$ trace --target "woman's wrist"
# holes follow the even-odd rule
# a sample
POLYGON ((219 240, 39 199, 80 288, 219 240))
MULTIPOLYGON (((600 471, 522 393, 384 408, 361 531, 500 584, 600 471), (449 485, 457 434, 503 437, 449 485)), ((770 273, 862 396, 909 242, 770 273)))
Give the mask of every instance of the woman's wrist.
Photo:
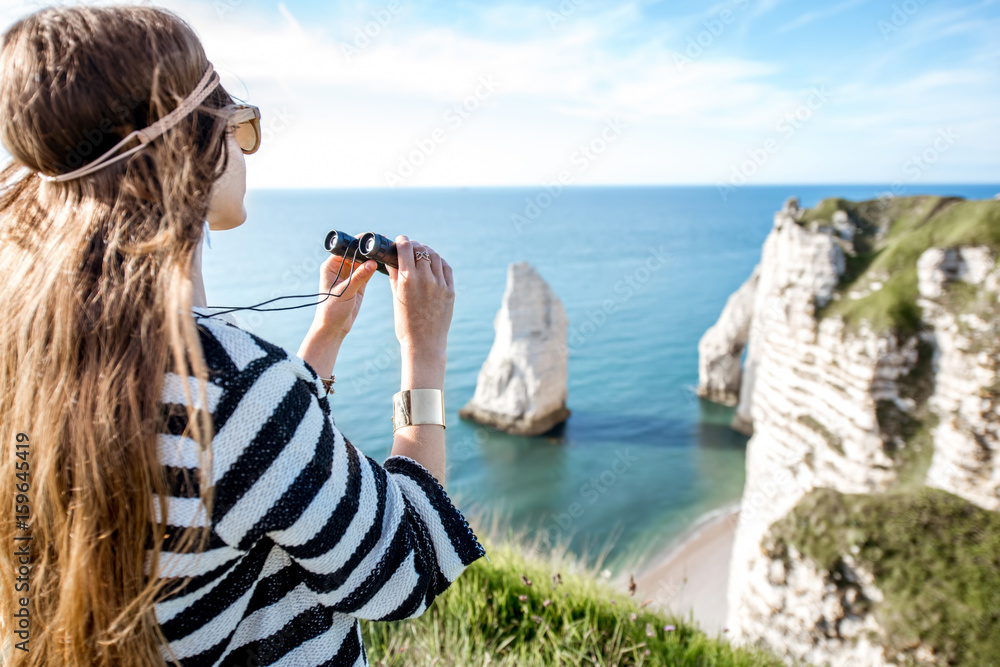
POLYGON ((306 337, 323 344, 332 344, 339 345, 345 339, 347 334, 333 329, 329 326, 325 325, 320 319, 314 318, 310 325, 306 337))
POLYGON ((443 389, 446 366, 446 357, 444 353, 438 351, 415 353, 404 348, 402 352, 401 376, 401 390, 420 388, 428 388, 443 389))
POLYGON ((401 374, 401 379, 400 390, 404 390, 422 388, 443 389, 445 373, 443 366, 439 369, 433 368, 408 367, 404 364, 401 374))
POLYGON ((404 344, 400 349, 403 361, 417 364, 426 365, 439 364, 444 365, 446 358, 446 348, 441 346, 412 346, 404 344))
POLYGON ((304 360, 322 377, 328 377, 332 374, 343 338, 339 336, 330 334, 313 326, 307 333, 298 351, 298 356, 304 360))

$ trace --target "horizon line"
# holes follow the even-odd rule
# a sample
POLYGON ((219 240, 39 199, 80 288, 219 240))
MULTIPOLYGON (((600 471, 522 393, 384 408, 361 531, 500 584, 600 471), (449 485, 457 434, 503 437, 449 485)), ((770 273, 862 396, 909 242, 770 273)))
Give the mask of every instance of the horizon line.
MULTIPOLYGON (((338 190, 365 190, 382 191, 390 193, 413 190, 507 189, 546 189, 546 184, 505 184, 503 185, 417 185, 394 188, 387 186, 334 186, 312 187, 248 187, 246 191, 315 191, 338 190)), ((690 183, 603 183, 599 184, 574 184, 564 185, 562 189, 575 190, 594 188, 709 188, 732 187, 724 184, 690 183)), ((834 182, 800 182, 748 184, 735 187, 736 190, 759 188, 794 187, 892 187, 895 182, 834 182)), ((942 181, 923 183, 921 187, 956 186, 996 187, 1000 190, 1000 181, 942 181)), ((907 189, 914 189, 915 185, 903 185, 907 189)))

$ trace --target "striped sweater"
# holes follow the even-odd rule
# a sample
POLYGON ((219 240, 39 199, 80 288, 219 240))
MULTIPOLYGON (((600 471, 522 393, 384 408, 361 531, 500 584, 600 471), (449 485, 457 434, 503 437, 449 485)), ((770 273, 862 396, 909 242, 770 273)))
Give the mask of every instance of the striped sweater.
POLYGON ((337 428, 318 374, 303 360, 226 320, 205 317, 194 311, 209 372, 207 405, 201 405, 195 380, 168 373, 161 400, 167 417, 165 431, 158 436, 158 457, 171 478, 166 535, 162 536, 161 576, 168 578, 167 596, 155 606, 156 617, 173 652, 185 667, 207 665, 357 666, 368 664, 358 619, 387 621, 417 617, 485 550, 435 477, 417 461, 401 455, 388 456, 382 466, 361 452, 337 428), (196 441, 182 436, 187 420, 183 387, 186 381, 198 409, 208 409, 214 423, 212 475, 216 493, 211 517, 207 518, 197 490, 201 451, 196 441), (211 524, 210 542, 201 554, 175 554, 181 526, 202 525, 211 524))

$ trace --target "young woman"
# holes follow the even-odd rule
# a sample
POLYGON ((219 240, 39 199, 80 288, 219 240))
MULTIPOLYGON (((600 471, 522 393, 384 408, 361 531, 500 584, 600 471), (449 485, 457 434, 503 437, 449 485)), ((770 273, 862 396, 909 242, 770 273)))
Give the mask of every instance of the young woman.
POLYGON ((454 290, 450 265, 427 246, 397 236, 399 270, 390 268, 396 331, 402 350, 402 380, 400 401, 414 413, 396 412, 392 454, 380 466, 340 434, 331 416, 325 380, 358 313, 373 261, 336 276, 340 261, 333 257, 321 268, 320 289, 340 293, 351 270, 346 291, 322 303, 296 356, 204 310, 200 247, 206 222, 213 231, 238 227, 244 220, 245 155, 260 144, 259 112, 227 95, 193 30, 177 16, 155 7, 47 8, 9 27, 0 45, 0 140, 13 159, 0 175, 0 478, 0 495, 9 504, 0 521, 0 626, 4 665, 366 665, 358 619, 391 620, 418 617, 484 549, 442 487, 445 460, 443 420, 417 417, 429 405, 440 409, 454 290))

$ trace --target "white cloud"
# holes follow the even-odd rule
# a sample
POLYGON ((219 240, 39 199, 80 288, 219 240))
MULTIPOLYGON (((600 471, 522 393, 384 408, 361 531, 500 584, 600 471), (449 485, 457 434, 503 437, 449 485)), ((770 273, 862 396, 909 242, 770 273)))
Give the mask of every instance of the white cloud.
POLYGON ((864 0, 846 0, 846 1, 832 7, 803 13, 799 17, 777 29, 774 34, 781 34, 798 28, 823 18, 827 18, 841 13, 864 2, 864 0))
MULTIPOLYGON (((781 78, 796 53, 769 62, 732 56, 733 51, 710 47, 700 57, 679 64, 665 44, 682 44, 690 27, 682 22, 644 31, 639 6, 632 2, 605 12, 580 10, 552 28, 542 11, 506 6, 470 10, 481 23, 496 26, 481 34, 473 29, 423 24, 411 5, 376 29, 369 12, 360 10, 323 23, 306 21, 290 0, 264 12, 240 3, 224 5, 186 0, 166 0, 165 4, 194 25, 215 65, 225 73, 224 86, 262 108, 265 142, 258 154, 247 158, 249 187, 290 187, 385 186, 387 176, 438 128, 445 134, 404 185, 531 184, 553 177, 610 117, 620 116, 630 127, 588 170, 575 174, 576 183, 716 182, 737 159, 775 133, 779 121, 802 104, 811 82, 781 78), (445 115, 464 99, 470 99, 485 78, 498 84, 457 127, 445 115), (370 43, 348 59, 343 49, 368 25, 370 43)), ((877 132, 886 152, 903 154, 929 130, 952 120, 958 108, 969 123, 996 108, 994 59, 885 80, 859 70, 850 79, 828 82, 834 97, 761 171, 758 183, 800 178, 805 160, 815 180, 879 179, 878 159, 858 159, 871 143, 866 133, 877 132), (804 147, 830 155, 807 156, 804 147)), ((871 73, 893 62, 891 49, 909 49, 908 40, 923 32, 921 22, 938 16, 920 17, 912 34, 873 57, 871 73)), ((970 151, 997 150, 995 132, 970 151)), ((753 5, 756 13, 775 8, 774 1, 753 5)), ((814 11, 799 19, 800 24, 819 18, 814 11)), ((742 33, 721 35, 735 44, 742 33)), ((956 15, 950 26, 968 18, 956 15)))

